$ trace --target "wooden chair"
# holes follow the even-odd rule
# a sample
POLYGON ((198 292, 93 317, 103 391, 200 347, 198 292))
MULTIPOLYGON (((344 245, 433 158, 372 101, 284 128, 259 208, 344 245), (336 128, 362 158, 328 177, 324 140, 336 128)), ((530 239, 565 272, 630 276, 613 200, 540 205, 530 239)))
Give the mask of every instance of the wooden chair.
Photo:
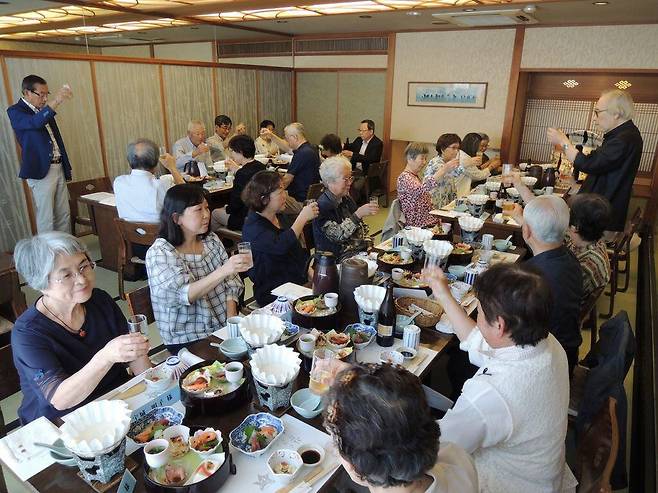
POLYGON ((129 309, 132 315, 141 314, 145 315, 148 324, 155 322, 155 319, 150 296, 150 287, 147 285, 131 292, 125 294, 125 298, 128 304, 129 309))
MULTIPOLYGON (((15 394, 21 390, 19 376, 13 362, 13 356, 10 344, 0 347, 0 400, 3 400, 15 394)), ((1 408, 0 411, 0 438, 5 437, 9 431, 19 427, 20 424, 18 419, 6 424, 1 408)), ((4 476, 0 467, 0 491, 7 491, 7 487, 5 483, 4 476)))
POLYGON ((388 189, 387 170, 389 161, 382 161, 378 163, 371 163, 366 176, 365 191, 367 197, 375 196, 379 197, 383 195, 384 197, 384 207, 388 207, 388 189))
POLYGON ((92 220, 88 217, 83 217, 79 215, 79 204, 78 200, 80 196, 98 192, 112 192, 113 190, 109 177, 101 177, 88 180, 67 183, 67 187, 69 195, 69 203, 71 218, 71 231, 73 235, 76 235, 75 225, 78 224, 90 227, 92 226, 92 220))
POLYGON ((119 294, 122 299, 126 299, 126 294, 124 288, 124 269, 129 261, 136 264, 145 264, 144 260, 132 255, 132 244, 147 246, 151 246, 157 237, 159 230, 159 225, 151 223, 142 223, 126 221, 120 218, 115 218, 115 222, 120 240, 119 244, 118 263, 118 282, 119 294))
POLYGON ((591 425, 583 435, 578 448, 575 474, 579 482, 577 493, 598 493, 611 491, 610 481, 613 468, 616 461, 619 445, 619 433, 616 412, 616 400, 610 397, 596 416, 591 425))
POLYGON ((608 252, 611 268, 610 291, 605 294, 609 296, 609 310, 606 314, 598 315, 602 318, 610 318, 614 312, 614 308, 615 296, 618 291, 623 292, 628 289, 630 281, 630 275, 631 253, 630 243, 633 235, 639 231, 642 225, 643 217, 641 208, 638 207, 623 232, 618 233, 609 244, 608 252), (618 287, 619 281, 619 274, 624 274, 625 276, 623 289, 618 287), (620 270, 620 262, 624 262, 624 268, 620 270))
POLYGON ((237 243, 242 241, 242 231, 234 231, 222 226, 215 230, 214 231, 220 239, 226 248, 228 254, 230 255, 237 251, 237 243))
POLYGON ((313 199, 313 200, 317 200, 323 192, 324 190, 324 185, 321 183, 316 183, 310 185, 308 190, 306 199, 308 200, 313 199))

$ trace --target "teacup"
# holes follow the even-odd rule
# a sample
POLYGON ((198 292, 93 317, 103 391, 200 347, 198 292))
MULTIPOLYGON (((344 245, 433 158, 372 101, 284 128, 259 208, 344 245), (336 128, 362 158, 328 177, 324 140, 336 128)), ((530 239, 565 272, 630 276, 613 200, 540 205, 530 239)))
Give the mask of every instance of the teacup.
POLYGON ((302 352, 307 353, 311 353, 315 348, 316 341, 317 337, 312 334, 308 333, 303 335, 299 338, 299 347, 302 352))
POLYGON ((393 268, 391 271, 391 275, 393 280, 395 281, 399 281, 401 280, 403 276, 404 270, 400 268, 393 268))
POLYGON ((324 301, 325 305, 329 308, 333 308, 337 306, 338 304, 338 294, 334 293, 326 293, 324 296, 324 301))
POLYGON ((400 257, 402 261, 407 262, 411 257, 412 253, 411 249, 410 249, 406 247, 401 247, 399 251, 400 257))
POLYGON ((232 362, 225 365, 225 376, 227 381, 233 383, 237 383, 243 378, 244 368, 241 362, 232 362))

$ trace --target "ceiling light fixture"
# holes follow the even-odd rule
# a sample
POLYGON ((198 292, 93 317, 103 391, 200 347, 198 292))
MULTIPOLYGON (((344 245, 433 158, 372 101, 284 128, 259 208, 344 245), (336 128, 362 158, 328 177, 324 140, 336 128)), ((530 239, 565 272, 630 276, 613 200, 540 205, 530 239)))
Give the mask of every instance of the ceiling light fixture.
POLYGON ((594 4, 592 5, 599 6, 605 6, 609 4, 609 2, 607 1, 597 1, 592 3, 594 4))
POLYGON ((421 14, 420 12, 413 10, 406 13, 409 16, 420 16, 421 14))
POLYGON ((623 90, 627 89, 632 86, 632 83, 626 80, 621 80, 614 84, 618 89, 623 90))

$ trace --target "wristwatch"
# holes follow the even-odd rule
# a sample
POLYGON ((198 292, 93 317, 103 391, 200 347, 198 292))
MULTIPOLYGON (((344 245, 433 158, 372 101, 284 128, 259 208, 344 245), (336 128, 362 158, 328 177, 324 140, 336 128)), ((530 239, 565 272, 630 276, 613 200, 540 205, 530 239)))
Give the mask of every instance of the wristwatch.
POLYGON ((562 151, 565 152, 568 150, 569 144, 564 144, 560 147, 562 147, 562 151))

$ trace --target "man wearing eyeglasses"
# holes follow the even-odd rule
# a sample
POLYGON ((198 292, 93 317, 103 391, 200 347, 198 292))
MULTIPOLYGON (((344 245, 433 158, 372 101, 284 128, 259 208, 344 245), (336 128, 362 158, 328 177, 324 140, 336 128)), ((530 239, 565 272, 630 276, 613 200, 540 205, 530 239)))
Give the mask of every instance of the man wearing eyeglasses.
POLYGON ((226 159, 226 154, 225 150, 228 144, 228 137, 230 134, 232 127, 232 120, 226 115, 218 115, 215 119, 214 123, 215 125, 215 132, 212 136, 208 138, 206 142, 210 148, 211 155, 213 162, 226 159))
POLYGON ((594 122, 604 132, 602 145, 587 156, 575 147, 561 130, 549 128, 547 134, 550 143, 560 146, 566 158, 573 162, 575 169, 588 175, 578 193, 597 193, 607 198, 612 206, 612 213, 606 230, 614 232, 623 231, 625 226, 626 218, 634 180, 639 167, 643 146, 642 136, 632 120, 634 113, 634 101, 627 91, 611 90, 603 93, 594 107, 594 122))
POLYGON ((55 110, 61 103, 72 98, 72 91, 68 85, 64 85, 57 93, 53 101, 47 102, 50 95, 46 80, 36 75, 27 75, 22 82, 22 98, 15 104, 9 107, 7 111, 11 124, 21 148, 21 162, 19 177, 28 181, 36 211, 37 232, 42 233, 53 230, 70 232, 70 218, 69 199, 66 182, 71 180, 71 167, 60 132, 55 120, 55 110))

